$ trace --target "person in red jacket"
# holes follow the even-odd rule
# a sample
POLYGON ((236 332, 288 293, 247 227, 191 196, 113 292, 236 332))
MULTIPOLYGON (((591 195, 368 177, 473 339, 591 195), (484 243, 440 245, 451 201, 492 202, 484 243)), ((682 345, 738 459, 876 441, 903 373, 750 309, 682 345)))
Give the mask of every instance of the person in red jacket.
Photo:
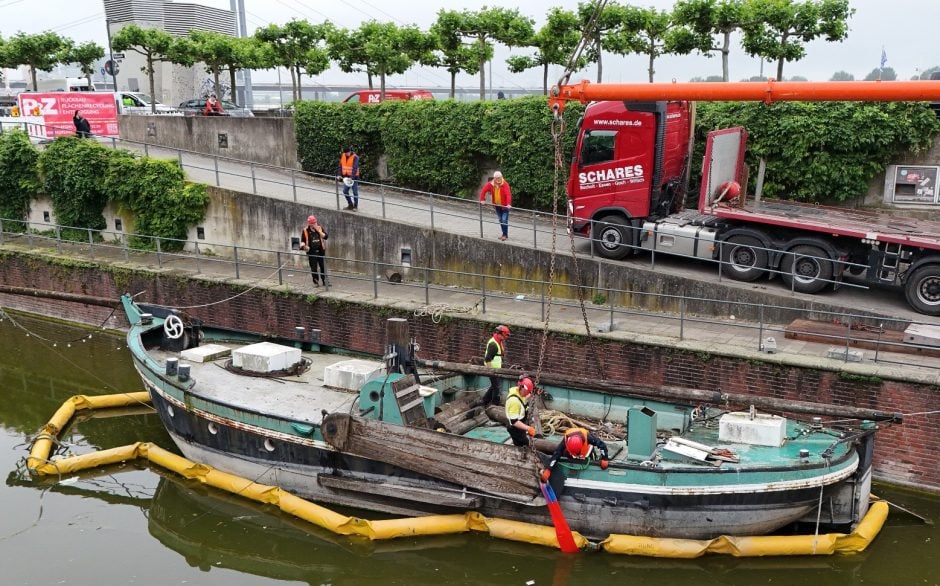
POLYGON ((204 111, 204 115, 209 116, 218 116, 225 115, 221 104, 213 93, 208 99, 206 103, 204 111))
POLYGON ((502 233, 498 240, 504 241, 508 239, 508 219, 512 199, 510 186, 500 171, 495 171, 491 180, 486 183, 481 190, 480 195, 480 204, 491 203, 494 207, 500 226, 502 233))

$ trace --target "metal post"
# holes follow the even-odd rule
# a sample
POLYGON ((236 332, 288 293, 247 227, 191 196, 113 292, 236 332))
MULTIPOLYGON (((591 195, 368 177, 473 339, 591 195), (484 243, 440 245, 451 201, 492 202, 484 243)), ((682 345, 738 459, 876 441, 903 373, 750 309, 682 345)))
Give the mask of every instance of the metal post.
POLYGON ((340 188, 339 186, 340 182, 339 180, 335 182, 335 184, 336 206, 337 210, 341 209, 340 196, 340 188))
POLYGON ((56 247, 56 252, 60 254, 61 252, 61 228, 57 225, 55 229, 56 247))
POLYGON ((482 308, 482 313, 485 314, 486 312, 486 298, 485 279, 485 275, 481 273, 481 286, 482 308))
POLYGON ((679 338, 681 342, 684 338, 684 327, 685 305, 685 298, 681 296, 680 301, 680 327, 679 338))
POLYGON ((108 44, 109 58, 111 65, 111 73, 113 88, 113 92, 118 92, 118 87, 116 81, 116 74, 115 72, 116 64, 114 60, 113 51, 111 44, 111 38, 110 23, 113 22, 109 19, 106 19, 106 27, 108 44))
POLYGON ((532 216, 533 224, 533 248, 537 248, 537 216, 538 212, 533 212, 532 216))
POLYGON ((293 198, 294 203, 297 203, 298 200, 297 195, 297 187, 295 169, 291 168, 291 179, 293 198))
POLYGON ((434 221, 434 216, 433 195, 429 192, 429 198, 430 220, 430 226, 433 233, 435 228, 434 221))
POLYGON ((128 239, 126 233, 121 235, 123 254, 124 260, 127 261, 129 260, 129 246, 128 239))
POLYGON ((545 303, 546 299, 545 298, 545 282, 541 280, 541 319, 544 323, 546 310, 545 303))
POLYGON ((847 320, 847 324, 846 340, 844 362, 848 363, 849 358, 849 351, 851 330, 851 326, 852 318, 848 316, 847 320))
POLYGON ((178 152, 178 162, 180 169, 180 170, 184 170, 183 158, 183 154, 181 149, 178 152))
POLYGON ((195 246, 195 255, 196 271, 197 273, 201 273, 199 260, 199 245, 197 240, 194 244, 195 246))
POLYGON ((220 177, 218 160, 218 156, 213 156, 214 165, 215 179, 215 185, 220 188, 220 177))
POLYGON ((161 243, 160 238, 156 238, 156 255, 158 263, 158 267, 162 268, 161 249, 161 243))
POLYGON ((382 184, 380 190, 380 194, 382 214, 382 218, 386 220, 386 205, 385 194, 386 188, 385 184, 382 184))
POLYGON ((718 248, 718 281, 720 282, 722 281, 723 267, 723 241, 718 241, 718 248))
POLYGON ((252 193, 256 195, 257 195, 257 190, 254 163, 250 163, 250 167, 252 182, 253 189, 252 193))
POLYGON ((614 304, 612 298, 612 293, 610 288, 608 285, 607 290, 607 295, 610 309, 609 330, 611 333, 614 328, 614 304))
POLYGON ((479 220, 480 236, 481 240, 484 236, 483 231, 483 208, 484 206, 482 204, 478 206, 479 210, 479 220))
POLYGON ((595 238, 594 221, 592 218, 589 223, 589 233, 588 237, 589 245, 589 250, 590 258, 594 259, 594 254, 595 244, 594 240, 595 238))
POLYGON ((149 158, 149 148, 148 143, 145 142, 144 144, 144 148, 145 156, 149 158))
POLYGON ((763 326, 764 310, 764 306, 762 303, 759 307, 759 325, 758 350, 762 349, 763 345, 763 326))
POLYGON ((237 246, 234 247, 234 258, 235 274, 235 278, 238 279, 240 278, 240 267, 239 263, 238 250, 237 246))
POLYGON ((427 266, 424 270, 425 300, 425 304, 430 306, 429 295, 429 270, 427 266))
POLYGON ((879 354, 881 337, 883 332, 883 322, 879 324, 878 337, 876 342, 876 346, 874 360, 877 364, 879 354))
POLYGON ((374 299, 378 299, 378 285, 379 275, 378 270, 377 261, 373 260, 373 289, 374 299))
POLYGON ((283 285, 282 265, 281 260, 281 252, 277 251, 276 255, 276 259, 278 267, 277 271, 278 279, 278 284, 283 285))
POLYGON ((91 260, 94 260, 93 243, 93 238, 91 228, 87 229, 89 244, 89 253, 91 260))

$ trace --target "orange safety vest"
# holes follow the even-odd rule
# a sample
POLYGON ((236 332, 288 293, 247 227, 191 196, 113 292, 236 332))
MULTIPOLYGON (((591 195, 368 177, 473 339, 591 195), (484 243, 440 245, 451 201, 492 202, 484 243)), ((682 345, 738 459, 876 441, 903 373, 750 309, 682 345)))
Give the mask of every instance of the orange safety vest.
POLYGON ((581 452, 578 454, 570 454, 571 456, 583 459, 587 458, 590 452, 592 447, 588 442, 588 431, 583 428, 571 428, 564 433, 564 442, 567 444, 567 439, 572 435, 579 434, 583 438, 581 452))
POLYGON ((348 154, 343 153, 340 160, 341 172, 342 176, 351 177, 353 176, 354 163, 357 156, 353 153, 348 154))

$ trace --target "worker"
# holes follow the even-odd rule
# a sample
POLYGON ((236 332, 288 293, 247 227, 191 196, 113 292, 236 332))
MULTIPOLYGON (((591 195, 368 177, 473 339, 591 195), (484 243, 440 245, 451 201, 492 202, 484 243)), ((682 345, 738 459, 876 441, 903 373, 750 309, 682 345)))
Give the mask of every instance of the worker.
POLYGON ((342 192, 346 199, 348 206, 344 209, 353 211, 358 209, 359 198, 358 187, 360 174, 359 161, 359 156, 355 152, 352 145, 344 148, 341 154, 337 177, 343 182, 342 192), (350 196, 350 188, 352 191, 352 196, 350 196))
MULTIPOLYGON (((491 337, 486 344, 484 358, 484 365, 490 368, 497 369, 502 368, 503 357, 505 354, 505 341, 510 336, 510 331, 508 327, 504 325, 498 325, 495 329, 491 337)), ((483 406, 492 405, 498 405, 500 392, 500 378, 493 374, 489 376, 490 385, 482 400, 483 406)))
POLYGON ((542 482, 548 482, 554 466, 562 457, 577 464, 587 465, 593 461, 599 461, 599 465, 602 470, 606 470, 610 461, 606 444, 594 434, 583 428, 577 427, 566 431, 564 437, 555 450, 546 468, 542 471, 541 476, 542 482))
POLYGON ((204 115, 209 116, 221 116, 225 115, 224 111, 221 104, 214 93, 208 99, 205 106, 204 111, 204 115))
POLYGON ((528 377, 522 377, 516 386, 509 389, 505 406, 505 411, 508 422, 508 432, 515 446, 527 446, 530 438, 535 436, 535 428, 526 423, 527 413, 527 401, 534 389, 534 382, 528 377))

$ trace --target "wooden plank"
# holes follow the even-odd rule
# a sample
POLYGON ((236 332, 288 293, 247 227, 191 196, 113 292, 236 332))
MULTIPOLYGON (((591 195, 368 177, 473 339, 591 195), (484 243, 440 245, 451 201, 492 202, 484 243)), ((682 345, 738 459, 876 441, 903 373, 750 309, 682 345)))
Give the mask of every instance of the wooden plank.
POLYGON ((342 452, 382 462, 480 491, 504 496, 534 498, 538 495, 538 472, 540 461, 533 451, 526 449, 430 430, 392 425, 382 422, 362 420, 343 413, 333 413, 324 418, 321 430, 326 441, 342 452), (338 434, 347 429, 349 433, 344 437, 338 434))
POLYGON ((430 502, 441 506, 465 509, 475 509, 480 506, 481 498, 474 496, 466 496, 427 489, 398 485, 390 483, 378 483, 355 479, 324 474, 318 474, 319 485, 338 490, 357 492, 425 503, 430 502))
POLYGON ((849 339, 849 346, 858 348, 935 357, 940 357, 940 349, 921 348, 909 345, 905 340, 904 331, 886 330, 880 331, 876 328, 856 329, 850 330, 843 324, 802 319, 796 319, 785 328, 785 338, 821 343, 844 347, 847 335, 849 339))

